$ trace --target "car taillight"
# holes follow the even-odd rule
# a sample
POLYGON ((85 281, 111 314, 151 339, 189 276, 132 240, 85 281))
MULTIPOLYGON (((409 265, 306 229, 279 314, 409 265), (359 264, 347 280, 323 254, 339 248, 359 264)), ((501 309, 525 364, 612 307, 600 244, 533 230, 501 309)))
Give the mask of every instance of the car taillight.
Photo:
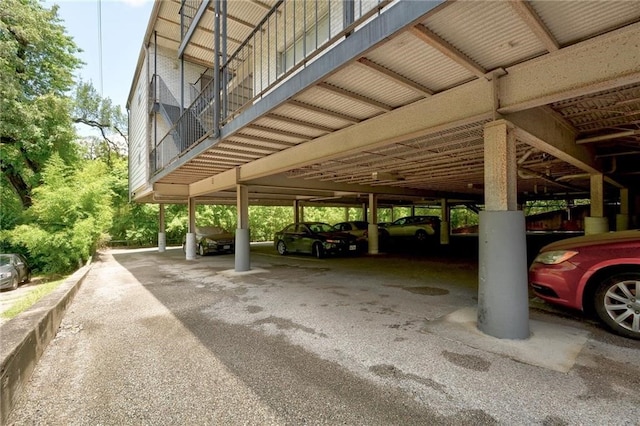
POLYGON ((559 264, 570 259, 579 253, 577 251, 561 250, 557 251, 551 251, 540 253, 534 260, 534 262, 550 265, 554 265, 559 264))

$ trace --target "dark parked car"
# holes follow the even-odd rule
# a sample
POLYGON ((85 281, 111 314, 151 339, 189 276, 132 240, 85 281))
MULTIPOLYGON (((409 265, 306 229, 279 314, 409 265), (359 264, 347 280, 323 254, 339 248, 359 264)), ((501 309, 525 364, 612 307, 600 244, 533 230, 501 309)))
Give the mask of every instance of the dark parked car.
POLYGON ((542 248, 530 267, 529 274, 529 283, 535 294, 545 301, 581 310, 589 314, 595 313, 600 320, 617 334, 640 340, 640 229, 570 238, 552 243, 542 248))
POLYGON ((25 282, 29 282, 31 278, 31 271, 26 261, 22 255, 18 254, 0 254, 0 289, 10 289, 14 290, 18 288, 19 284, 25 282))
MULTIPOLYGON (((202 256, 211 253, 233 253, 235 250, 235 238, 234 234, 222 228, 214 226, 205 226, 201 227, 196 227, 196 245, 197 253, 202 256)), ((183 241, 183 250, 186 250, 186 241, 183 241)))
POLYGON ((380 223, 380 234, 382 238, 409 238, 417 240, 419 242, 425 242, 431 238, 435 239, 439 238, 440 230, 440 219, 436 216, 408 216, 396 220, 390 223, 380 223))
POLYGON ((277 251, 282 255, 284 255, 290 252, 311 253, 319 259, 329 254, 345 254, 357 252, 357 246, 356 237, 347 233, 336 231, 330 224, 319 222, 303 222, 291 224, 275 234, 274 239, 274 244, 277 251))

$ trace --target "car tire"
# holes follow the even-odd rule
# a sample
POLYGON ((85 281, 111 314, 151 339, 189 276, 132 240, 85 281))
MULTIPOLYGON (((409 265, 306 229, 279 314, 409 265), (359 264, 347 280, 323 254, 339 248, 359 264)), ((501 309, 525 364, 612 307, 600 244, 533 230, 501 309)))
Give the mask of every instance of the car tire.
POLYGON ((322 247, 321 243, 317 242, 313 244, 312 248, 312 252, 314 256, 318 259, 322 259, 324 256, 324 251, 322 247))
POLYGON ((423 230, 419 230, 415 232, 415 237, 418 242, 424 242, 427 240, 428 236, 428 234, 423 230))
POLYGON ((626 272, 624 273, 617 273, 603 280, 596 289, 595 294, 595 311, 601 321, 617 334, 634 339, 640 340, 640 272, 626 272))
POLYGON ((17 289, 19 285, 19 281, 17 275, 14 275, 12 279, 12 281, 11 290, 15 290, 17 289))
POLYGON ((31 272, 28 272, 23 282, 26 283, 27 283, 31 282, 31 272))
POLYGON ((279 254, 281 255, 285 255, 287 254, 287 250, 286 245, 283 240, 278 241, 278 242, 276 247, 279 254))
POLYGON ((201 256, 205 256, 206 253, 204 248, 202 244, 198 244, 198 254, 201 256))

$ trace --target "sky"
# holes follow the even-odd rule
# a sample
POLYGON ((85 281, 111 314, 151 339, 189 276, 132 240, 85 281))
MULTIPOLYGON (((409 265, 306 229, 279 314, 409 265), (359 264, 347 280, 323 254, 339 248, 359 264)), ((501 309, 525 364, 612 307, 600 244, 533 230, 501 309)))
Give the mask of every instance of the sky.
POLYGON ((153 4, 153 0, 47 0, 43 4, 46 9, 55 4, 59 6, 58 14, 68 34, 82 51, 78 56, 86 64, 75 73, 85 81, 91 81, 98 92, 105 98, 110 98, 115 105, 120 105, 124 113, 135 69, 153 4), (99 58, 102 49, 102 62, 99 58))

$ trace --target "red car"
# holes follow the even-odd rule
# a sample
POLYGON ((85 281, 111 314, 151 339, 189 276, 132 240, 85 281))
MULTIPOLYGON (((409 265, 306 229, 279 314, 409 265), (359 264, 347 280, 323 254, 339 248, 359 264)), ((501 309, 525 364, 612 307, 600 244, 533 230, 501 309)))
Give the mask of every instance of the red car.
POLYGON ((529 283, 536 295, 547 302, 581 310, 589 314, 595 313, 600 320, 616 333, 634 339, 640 339, 640 229, 570 238, 552 243, 542 248, 529 269, 529 283))

